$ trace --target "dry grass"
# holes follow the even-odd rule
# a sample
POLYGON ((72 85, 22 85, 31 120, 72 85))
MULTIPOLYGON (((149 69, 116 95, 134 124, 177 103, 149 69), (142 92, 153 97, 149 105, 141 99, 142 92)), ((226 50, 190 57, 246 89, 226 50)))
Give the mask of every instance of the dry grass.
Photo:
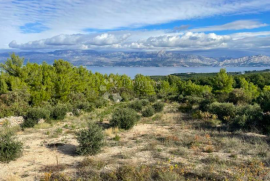
MULTIPOLYGON (((270 161, 270 148, 269 143, 270 139, 266 136, 255 134, 240 132, 233 133, 221 130, 214 124, 211 126, 207 120, 196 120, 192 119, 190 114, 180 113, 178 110, 179 105, 175 103, 166 104, 164 111, 140 122, 132 129, 128 131, 119 130, 114 128, 105 128, 104 132, 106 136, 106 145, 98 155, 85 158, 71 155, 66 150, 56 149, 50 153, 44 145, 51 143, 61 143, 63 148, 74 148, 76 144, 74 132, 86 126, 88 121, 100 122, 99 116, 102 115, 104 119, 100 124, 104 125, 108 124, 112 108, 107 108, 97 109, 95 112, 78 117, 68 117, 65 121, 54 124, 52 127, 41 125, 38 128, 30 129, 23 133, 23 137, 30 143, 31 139, 40 140, 39 146, 29 144, 28 150, 29 154, 35 154, 35 149, 39 151, 38 156, 49 154, 56 153, 61 161, 59 164, 52 164, 44 163, 44 159, 38 163, 34 163, 42 172, 36 175, 44 180, 112 180, 181 180, 256 180, 267 180, 269 171, 270 161), (117 136, 122 139, 114 139, 117 136)), ((33 178, 33 168, 25 164, 24 170, 28 172, 30 176, 23 178, 25 180, 33 178)), ((22 177, 23 172, 17 173, 22 177)))

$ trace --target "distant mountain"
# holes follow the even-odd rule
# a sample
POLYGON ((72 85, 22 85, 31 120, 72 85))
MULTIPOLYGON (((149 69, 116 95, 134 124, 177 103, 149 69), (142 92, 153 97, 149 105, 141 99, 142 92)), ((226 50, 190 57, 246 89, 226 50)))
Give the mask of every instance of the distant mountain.
MULTIPOLYGON (((46 52, 18 52, 17 54, 22 57, 27 61, 38 63, 45 61, 50 64, 52 64, 54 60, 63 59, 68 61, 75 65, 94 66, 115 66, 138 67, 147 67, 151 66, 156 67, 193 67, 204 66, 239 67, 262 66, 270 66, 270 57, 261 55, 253 56, 247 56, 240 58, 231 58, 227 57, 213 58, 197 55, 189 54, 184 54, 180 52, 167 52, 163 50, 158 52, 101 52, 90 50, 56 50, 58 51, 46 52)), ((0 62, 4 62, 8 58, 10 53, 0 53, 0 62)))
POLYGON ((220 65, 218 66, 237 66, 241 67, 252 66, 259 66, 257 67, 269 66, 270 64, 270 57, 268 56, 258 55, 256 56, 246 56, 241 58, 231 59, 226 59, 218 64, 220 65))

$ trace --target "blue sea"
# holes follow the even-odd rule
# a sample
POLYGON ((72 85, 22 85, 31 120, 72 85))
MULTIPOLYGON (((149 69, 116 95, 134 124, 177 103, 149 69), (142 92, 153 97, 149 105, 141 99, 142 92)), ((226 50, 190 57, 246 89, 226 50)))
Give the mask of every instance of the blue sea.
MULTIPOLYGON (((117 74, 121 75, 125 74, 134 79, 135 75, 140 74, 149 76, 158 75, 167 75, 177 73, 210 73, 219 72, 219 70, 223 67, 92 67, 90 66, 86 68, 90 70, 94 73, 98 72, 102 74, 117 74)), ((270 69, 270 67, 224 67, 227 71, 228 72, 240 72, 256 70, 261 70, 270 69)))

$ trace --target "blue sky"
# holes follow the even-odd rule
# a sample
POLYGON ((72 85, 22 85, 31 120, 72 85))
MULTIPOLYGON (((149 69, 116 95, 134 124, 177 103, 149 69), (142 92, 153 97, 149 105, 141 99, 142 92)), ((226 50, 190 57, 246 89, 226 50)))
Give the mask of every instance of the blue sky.
POLYGON ((220 52, 224 50, 223 52, 257 52, 261 54, 269 54, 270 46, 270 1, 252 0, 188 0, 150 0, 146 1, 140 0, 56 0, 0 0, 0 49, 10 49, 16 51, 42 51, 64 49, 85 49, 119 51, 153 51, 166 50, 170 51, 203 52, 220 52))

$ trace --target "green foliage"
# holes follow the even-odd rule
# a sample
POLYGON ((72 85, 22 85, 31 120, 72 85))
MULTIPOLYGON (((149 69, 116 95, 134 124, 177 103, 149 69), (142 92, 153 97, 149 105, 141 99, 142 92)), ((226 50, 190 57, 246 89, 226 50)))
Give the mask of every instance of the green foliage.
POLYGON ((149 106, 145 108, 142 112, 142 116, 145 117, 150 117, 154 115, 155 111, 155 109, 153 107, 149 106))
POLYGON ((37 124, 40 119, 43 119, 48 120, 50 117, 50 111, 43 108, 32 108, 30 109, 29 109, 24 117, 24 120, 23 127, 33 127, 37 124))
POLYGON ((261 105, 261 108, 265 111, 270 111, 270 91, 269 91, 266 89, 264 89, 264 90, 258 98, 257 102, 261 105))
POLYGON ((96 108, 100 108, 104 107, 108 105, 108 101, 102 98, 98 98, 100 99, 95 100, 94 105, 95 103, 96 108))
POLYGON ((9 162, 13 160, 15 160, 21 156, 23 148, 23 144, 20 142, 15 140, 14 135, 10 132, 5 132, 0 134, 0 162, 9 162))
POLYGON ((153 103, 157 101, 157 97, 155 95, 152 95, 148 96, 148 98, 149 102, 153 103))
POLYGON ((136 123, 139 119, 139 117, 136 112, 132 109, 128 108, 122 108, 120 109, 116 109, 113 114, 112 117, 111 121, 110 119, 110 124, 114 127, 118 127, 122 129, 126 129, 127 130, 132 128, 136 123))
POLYGON ((102 129, 98 125, 93 123, 89 123, 88 128, 89 129, 82 130, 77 133, 77 138, 79 145, 77 149, 77 152, 81 155, 93 155, 98 153, 101 149, 104 144, 104 135, 102 129))
POLYGON ((57 120, 63 120, 65 118, 66 114, 68 111, 69 110, 67 105, 64 105, 60 104, 52 108, 50 117, 52 118, 50 119, 57 120))
POLYGON ((76 104, 78 105, 74 106, 78 109, 83 110, 87 112, 90 112, 94 110, 94 107, 97 106, 92 103, 88 102, 81 102, 79 103, 76 104))
POLYGON ((143 99, 139 102, 141 102, 142 106, 147 106, 149 104, 149 100, 147 99, 143 99))
POLYGON ((15 53, 12 53, 10 58, 8 58, 6 62, 3 64, 2 62, 0 65, 1 68, 10 75, 17 77, 19 77, 23 75, 23 71, 22 68, 24 60, 24 58, 20 58, 19 56, 15 55, 15 53))
POLYGON ((138 112, 142 110, 143 106, 142 101, 138 100, 137 100, 133 102, 128 106, 132 109, 133 109, 138 112))
POLYGON ((215 78, 213 84, 213 89, 215 93, 230 93, 233 89, 232 84, 233 86, 233 81, 234 81, 232 76, 230 76, 227 74, 225 69, 221 69, 220 71, 215 78))
POLYGON ((245 78, 240 78, 240 87, 243 88, 244 91, 248 98, 252 100, 253 99, 255 99, 260 95, 259 88, 251 82, 246 81, 245 78))
POLYGON ((164 103, 160 102, 156 102, 158 103, 153 104, 153 109, 154 107, 155 112, 159 112, 163 111, 164 107, 164 103))
POLYGON ((186 113, 190 112, 193 108, 193 106, 189 103, 184 103, 180 104, 180 105, 178 109, 180 111, 186 113))
POLYGON ((211 104, 210 104, 209 108, 209 112, 213 114, 215 114, 219 117, 218 118, 225 122, 231 121, 230 120, 230 119, 235 117, 236 111, 236 110, 235 106, 231 103, 221 103, 215 102, 211 104))
POLYGON ((234 119, 234 123, 241 127, 251 128, 255 128, 259 124, 263 117, 262 110, 259 105, 255 104, 257 105, 250 105, 240 106, 236 107, 236 116, 234 119))
POLYGON ((150 77, 144 76, 140 74, 138 74, 137 76, 136 74, 134 81, 135 81, 134 86, 134 90, 136 93, 136 94, 141 96, 148 95, 153 95, 155 94, 155 90, 154 88, 155 82, 150 77))
POLYGON ((194 83, 189 80, 190 81, 184 82, 181 84, 180 83, 179 89, 182 94, 187 96, 190 95, 202 96, 202 95, 211 93, 212 89, 211 87, 206 85, 204 86, 198 85, 194 83))
POLYGON ((235 104, 240 104, 252 102, 251 101, 252 98, 248 95, 244 89, 234 89, 233 91, 229 93, 229 97, 228 98, 229 102, 231 102, 235 104))
POLYGON ((30 96, 26 89, 22 89, 24 90, 20 90, 8 92, 6 94, 2 94, 0 97, 0 117, 5 117, 14 115, 19 116, 24 116, 29 107, 29 102, 30 96))

